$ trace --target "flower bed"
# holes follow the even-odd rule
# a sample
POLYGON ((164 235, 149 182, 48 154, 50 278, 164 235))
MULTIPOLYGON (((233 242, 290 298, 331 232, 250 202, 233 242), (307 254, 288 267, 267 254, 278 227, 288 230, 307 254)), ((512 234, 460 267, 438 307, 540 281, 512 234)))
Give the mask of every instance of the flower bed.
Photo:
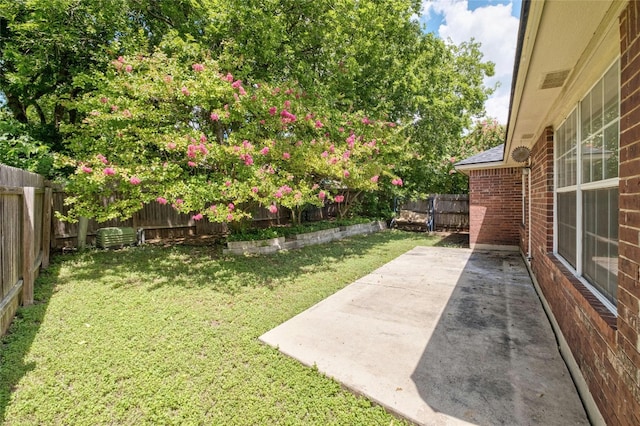
POLYGON ((286 237, 281 237, 262 240, 238 241, 231 241, 227 242, 227 248, 223 250, 223 254, 231 254, 235 255, 248 254, 267 254, 276 252, 280 250, 288 250, 301 248, 306 246, 325 243, 356 235, 377 232, 386 229, 386 223, 382 221, 375 221, 373 222, 363 223, 320 230, 306 233, 297 234, 286 237))

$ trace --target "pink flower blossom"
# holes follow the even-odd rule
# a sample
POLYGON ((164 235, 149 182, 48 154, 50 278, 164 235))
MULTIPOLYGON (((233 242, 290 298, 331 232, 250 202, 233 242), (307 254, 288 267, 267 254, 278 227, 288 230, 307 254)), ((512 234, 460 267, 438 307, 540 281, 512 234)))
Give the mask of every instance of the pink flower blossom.
POLYGON ((253 149, 253 145, 247 140, 243 140, 243 142, 242 144, 244 148, 248 150, 252 150, 253 149))
POLYGON ((163 79, 165 83, 169 84, 170 83, 173 81, 173 77, 170 75, 166 75, 163 79))
POLYGON ((312 187, 312 190, 315 190, 319 188, 319 185, 318 184, 314 184, 312 187))
POLYGON ((132 117, 132 113, 127 109, 125 109, 122 113, 123 117, 127 118, 131 118, 132 117))
POLYGON ((96 110, 92 110, 90 113, 91 116, 99 116, 100 114, 100 112, 96 110))
POLYGON ((452 157, 449 159, 450 163, 455 163, 456 161, 456 157, 452 157))
POLYGON ((198 214, 192 216, 192 219, 196 221, 198 221, 202 219, 203 219, 203 215, 202 213, 198 213, 198 214))
POLYGON ((81 169, 84 173, 88 173, 86 174, 92 173, 92 168, 89 167, 85 165, 83 165, 81 169))
POLYGON ((229 222, 233 221, 234 217, 233 218, 233 213, 232 215, 231 213, 227 215, 226 220, 229 222))
POLYGON ((332 143, 329 147, 329 151, 330 153, 334 153, 335 151, 335 147, 332 143))
POLYGON ((101 97, 100 100, 101 103, 106 104, 108 102, 108 98, 106 97, 101 97))
POLYGON ((315 127, 318 128, 322 128, 324 126, 322 122, 320 120, 316 120, 315 123, 315 127))
POLYGON ((228 205, 228 209, 231 211, 233 211, 235 209, 235 205, 233 203, 229 203, 228 205))
POLYGON ((108 160, 107 159, 104 155, 100 154, 99 154, 95 157, 104 164, 108 164, 108 160))
POLYGON ((266 121, 263 119, 262 119, 258 122, 262 125, 265 125, 266 121))
POLYGON ((210 116, 211 120, 214 121, 219 121, 219 115, 213 112, 212 112, 210 116))
POLYGON ((194 63, 192 66, 193 71, 196 72, 200 72, 204 71, 205 68, 203 64, 198 63, 194 63))
POLYGON ((339 127, 338 130, 341 134, 342 133, 344 132, 344 128, 343 127, 339 127))
POLYGON ((228 180, 227 181, 226 180, 224 184, 226 187, 230 187, 232 184, 232 182, 228 180))
POLYGON ((241 159, 244 161, 245 165, 250 166, 254 164, 254 162, 253 157, 249 154, 243 154, 242 156, 241 154, 241 159))
POLYGON ((402 179, 398 178, 396 179, 394 179, 391 181, 392 185, 401 186, 403 185, 403 183, 402 179))
POLYGON ((259 191, 258 187, 255 187, 255 186, 251 188, 252 192, 254 193, 258 193, 259 191))
POLYGON ((271 116, 274 116, 277 112, 277 108, 275 106, 271 106, 273 107, 270 107, 268 111, 271 116))
POLYGON ((280 192, 281 191, 288 194, 292 192, 292 188, 287 185, 284 185, 279 188, 280 192))
POLYGON ((318 194, 318 198, 321 200, 324 200, 326 196, 325 192, 324 191, 320 191, 318 194))
POLYGON ((179 206, 183 204, 184 202, 184 200, 183 200, 179 198, 177 200, 176 198, 175 205, 179 206))
POLYGON ((124 58, 123 56, 119 56, 117 59, 118 62, 123 63, 124 63, 124 58))
POLYGON ((276 205, 273 204, 269 206, 269 209, 270 213, 274 214, 277 213, 278 209, 277 209, 276 205))
POLYGON ((141 179, 135 176, 132 176, 129 180, 129 182, 133 185, 137 185, 141 183, 141 179))
POLYGON ((351 152, 348 150, 343 153, 343 158, 344 160, 348 160, 350 157, 351 152))
POLYGON ((338 161, 339 160, 335 157, 332 157, 329 161, 330 164, 336 164, 338 161))
POLYGON ((111 105, 111 111, 113 112, 118 111, 119 107, 116 105, 111 105))
POLYGON ((177 145, 176 144, 175 142, 171 142, 167 143, 167 148, 171 150, 175 149, 177 145))
POLYGON ((284 160, 286 160, 290 159, 291 156, 290 153, 286 152, 284 152, 282 156, 284 160))
POLYGON ((231 73, 227 73, 227 76, 226 74, 225 79, 229 82, 233 82, 233 75, 231 73))
POLYGON ((283 197, 283 194, 281 190, 277 190, 274 194, 274 197, 279 199, 283 197))
POLYGON ((289 109, 291 105, 291 101, 289 100, 285 100, 284 103, 284 107, 285 109, 289 109))
POLYGON ((350 172, 348 170, 344 170, 343 174, 345 178, 348 178, 350 176, 350 172))
POLYGON ((192 161, 188 161, 188 163, 187 163, 189 167, 196 167, 197 165, 198 164, 192 161))
POLYGON ((302 193, 299 191, 297 191, 294 196, 294 199, 300 201, 302 197, 302 193))
POLYGON ((131 73, 133 69, 131 65, 126 65, 125 70, 127 73, 131 73))
POLYGON ((327 158, 329 154, 328 153, 327 151, 323 151, 321 154, 322 159, 323 158, 327 158))
POLYGON ((247 93, 245 89, 244 89, 241 85, 238 89, 239 94, 242 96, 248 95, 247 94, 247 93))
POLYGON ((285 123, 294 122, 298 119, 297 118, 296 116, 285 109, 283 110, 282 110, 280 116, 281 114, 282 122, 285 123))
POLYGON ((231 85, 231 87, 236 89, 242 86, 242 81, 240 80, 235 80, 231 85))
POLYGON ((344 196, 342 195, 336 195, 334 199, 336 203, 340 203, 344 202, 344 196))
POLYGON ((210 210, 214 212, 217 212, 217 206, 214 204, 210 206, 210 210))
POLYGON ((311 113, 309 113, 305 115, 305 120, 309 121, 310 120, 313 118, 313 114, 311 113))
POLYGON ((265 147, 261 149, 260 154, 265 155, 267 155, 269 152, 269 147, 266 147, 265 145, 265 147))
POLYGON ((396 127, 396 123, 390 122, 387 123, 388 126, 394 128, 392 127, 396 127))
POLYGON ((371 177, 370 181, 373 183, 377 183, 379 179, 379 175, 375 175, 371 177))
POLYGON ((182 86, 181 91, 183 95, 188 96, 190 95, 190 93, 186 86, 182 86))
POLYGON ((362 120, 362 123, 366 125, 372 124, 372 122, 368 117, 364 117, 362 120))
POLYGON ((167 199, 163 197, 158 197, 156 198, 156 202, 157 202, 162 205, 166 205, 167 203, 167 199))
POLYGON ((110 167, 108 167, 104 169, 103 172, 105 175, 110 176, 115 175, 116 173, 114 169, 110 167))

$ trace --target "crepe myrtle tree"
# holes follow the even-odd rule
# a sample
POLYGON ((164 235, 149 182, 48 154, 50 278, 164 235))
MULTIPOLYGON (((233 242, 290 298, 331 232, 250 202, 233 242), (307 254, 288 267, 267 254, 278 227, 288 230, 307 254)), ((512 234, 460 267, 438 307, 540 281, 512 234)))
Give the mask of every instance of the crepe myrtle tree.
POLYGON ((151 55, 114 58, 107 72, 92 77, 98 89, 85 95, 72 106, 85 116, 80 125, 69 125, 63 129, 76 162, 76 170, 66 183, 68 213, 64 218, 72 221, 81 216, 94 218, 100 222, 115 218, 126 219, 149 202, 169 204, 179 211, 191 214, 195 221, 206 217, 213 222, 233 222, 250 216, 251 208, 258 204, 276 213, 280 207, 292 208, 299 223, 303 207, 332 201, 341 204, 340 213, 346 214, 349 205, 362 191, 376 191, 382 183, 402 186, 402 179, 393 172, 407 150, 396 123, 372 118, 360 112, 345 113, 330 109, 322 98, 304 92, 295 84, 276 86, 244 82, 218 70, 215 62, 209 59, 194 63, 184 64, 161 53, 151 55))

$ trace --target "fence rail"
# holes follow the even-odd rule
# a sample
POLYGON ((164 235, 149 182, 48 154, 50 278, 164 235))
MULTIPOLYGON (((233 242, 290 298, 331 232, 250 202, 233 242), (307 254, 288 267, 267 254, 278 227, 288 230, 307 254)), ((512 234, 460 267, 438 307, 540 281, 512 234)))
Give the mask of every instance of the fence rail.
POLYGON ((20 303, 28 305, 33 303, 33 286, 40 267, 47 267, 49 263, 49 252, 51 229, 51 208, 52 192, 51 188, 46 188, 44 178, 36 174, 0 164, 0 331, 0 335, 6 331, 20 303))

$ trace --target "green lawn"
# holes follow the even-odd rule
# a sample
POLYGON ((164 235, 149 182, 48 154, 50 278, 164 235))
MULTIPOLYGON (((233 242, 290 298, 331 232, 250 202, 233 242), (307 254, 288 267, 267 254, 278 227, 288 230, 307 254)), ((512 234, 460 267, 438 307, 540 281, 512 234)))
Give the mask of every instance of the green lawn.
POLYGON ((381 425, 404 424, 381 408, 342 389, 338 383, 258 342, 258 336, 417 245, 433 245, 439 240, 418 234, 389 231, 382 233, 261 257, 222 257, 220 247, 146 247, 58 256, 36 282, 36 305, 21 309, 0 347, 0 422, 10 425, 178 424, 229 425, 300 424, 381 425))

